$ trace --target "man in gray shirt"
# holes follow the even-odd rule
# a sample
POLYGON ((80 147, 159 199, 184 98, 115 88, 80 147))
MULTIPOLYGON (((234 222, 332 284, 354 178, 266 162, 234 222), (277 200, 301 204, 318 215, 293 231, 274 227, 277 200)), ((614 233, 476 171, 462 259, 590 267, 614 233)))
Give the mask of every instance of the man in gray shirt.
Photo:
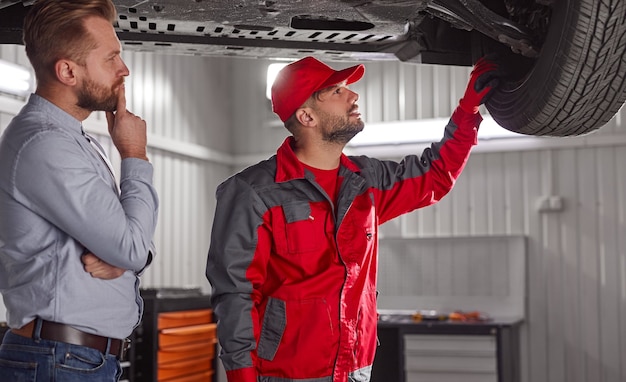
POLYGON ((24 41, 27 53, 37 77, 37 89, 23 109, 11 122, 0 140, 0 288, 7 310, 7 319, 10 327, 0 347, 0 381, 116 381, 121 375, 120 361, 127 347, 126 338, 140 321, 143 304, 138 291, 139 275, 151 261, 154 253, 152 243, 157 221, 158 198, 152 183, 153 168, 146 155, 146 122, 126 110, 124 79, 130 73, 120 56, 121 47, 112 25, 117 15, 111 0, 39 0, 30 10, 24 25, 24 41), (110 136, 122 159, 119 188, 102 147, 83 131, 82 122, 95 110, 105 110, 110 136))

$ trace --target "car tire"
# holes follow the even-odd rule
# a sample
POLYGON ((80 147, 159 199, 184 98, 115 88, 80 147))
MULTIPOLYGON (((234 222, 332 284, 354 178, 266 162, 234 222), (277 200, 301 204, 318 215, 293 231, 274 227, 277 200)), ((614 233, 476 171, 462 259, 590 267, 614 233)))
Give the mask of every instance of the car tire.
POLYGON ((551 136, 572 136, 586 134, 606 124, 619 110, 626 99, 626 0, 564 0, 555 2, 548 32, 537 59, 531 60, 516 58, 502 61, 508 75, 488 100, 486 106, 491 116, 503 127, 511 131, 528 135, 551 136))

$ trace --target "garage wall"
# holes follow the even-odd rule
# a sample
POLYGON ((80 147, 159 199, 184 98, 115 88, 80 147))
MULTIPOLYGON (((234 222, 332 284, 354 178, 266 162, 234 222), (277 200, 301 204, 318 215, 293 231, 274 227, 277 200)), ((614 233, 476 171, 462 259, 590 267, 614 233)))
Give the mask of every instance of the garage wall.
MULTIPOLYGON (((386 224, 382 229, 386 237, 445 237, 523 235, 528 238, 527 269, 527 323, 523 329, 522 378, 523 382, 611 382, 626 381, 626 185, 626 112, 623 108, 619 115, 599 131, 584 137, 517 141, 525 144, 508 143, 504 151, 484 142, 478 146, 452 192, 439 204, 410 214, 386 224)), ((448 117, 464 91, 470 69, 411 65, 396 63, 367 63, 365 78, 350 87, 360 94, 360 109, 366 123, 402 119, 448 117)), ((236 86, 235 98, 245 97, 247 112, 236 116, 238 160, 252 162, 273 152, 285 135, 284 128, 274 122, 277 118, 268 113, 268 104, 259 97, 250 97, 253 89, 236 86), (254 137, 253 143, 246 140, 247 135, 254 137), (269 120, 259 120, 260 116, 268 116, 269 120)), ((239 78, 263 77, 265 68, 262 63, 241 60, 234 65, 239 78)), ((382 151, 383 157, 394 158, 394 152, 422 149, 417 145, 382 151)), ((338 69, 347 65, 332 64, 338 69)))

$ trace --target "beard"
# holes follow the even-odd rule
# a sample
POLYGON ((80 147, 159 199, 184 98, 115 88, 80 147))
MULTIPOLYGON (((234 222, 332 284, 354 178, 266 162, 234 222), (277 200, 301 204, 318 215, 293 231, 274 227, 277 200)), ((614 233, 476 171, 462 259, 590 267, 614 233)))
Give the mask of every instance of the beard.
POLYGON ((360 119, 354 122, 350 122, 349 115, 341 116, 331 115, 327 113, 321 113, 320 115, 322 122, 322 126, 327 126, 322 132, 322 139, 327 142, 332 143, 346 144, 364 128, 364 122, 360 119))
POLYGON ((82 87, 79 91, 77 105, 82 108, 91 111, 107 111, 111 112, 116 111, 117 108, 118 96, 115 90, 121 84, 116 84, 111 88, 98 84, 90 79, 85 81, 82 87))

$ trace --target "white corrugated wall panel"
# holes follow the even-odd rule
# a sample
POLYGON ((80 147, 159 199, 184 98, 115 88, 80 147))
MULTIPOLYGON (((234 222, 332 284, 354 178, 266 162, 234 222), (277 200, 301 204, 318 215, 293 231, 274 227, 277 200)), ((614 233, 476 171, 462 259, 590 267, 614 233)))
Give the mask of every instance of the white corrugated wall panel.
MULTIPOLYGON (((626 155, 626 146, 609 147, 568 149, 518 153, 490 153, 473 155, 452 193, 437 205, 402 217, 401 235, 436 236, 523 234, 529 237, 527 344, 525 356, 528 367, 524 369, 528 381, 626 381, 626 371, 623 366, 626 332, 623 320, 626 305, 624 247, 624 192, 626 181, 622 168, 626 155), (548 195, 561 196, 564 202, 564 211, 539 213, 535 207, 541 198, 548 195), (449 209, 454 209, 454 222, 449 221, 449 209), (512 201, 509 207, 504 200, 512 201)), ((389 236, 398 234, 397 227, 385 231, 389 236)))
POLYGON ((365 121, 372 123, 384 121, 410 120, 449 117, 456 106, 465 89, 465 83, 469 77, 470 68, 462 67, 451 67, 432 65, 410 65, 387 62, 382 63, 367 63, 364 79, 349 86, 360 95, 359 105, 365 121))
POLYGON ((214 208, 214 195, 217 185, 231 173, 228 157, 231 144, 229 126, 230 90, 227 82, 229 73, 226 60, 192 57, 158 56, 150 54, 125 54, 124 58, 131 71, 127 86, 132 95, 129 107, 145 118, 152 133, 165 138, 173 143, 188 143, 213 150, 226 156, 225 163, 216 163, 204 157, 190 156, 184 149, 180 152, 170 152, 167 147, 151 150, 150 155, 155 167, 155 182, 160 198, 159 224, 155 238, 159 255, 155 260, 155 264, 146 271, 141 285, 150 286, 201 286, 208 291, 208 284, 204 274, 214 208))
POLYGON ((401 218, 400 231, 395 227, 383 230, 387 235, 426 236, 439 237, 473 235, 523 234, 529 237, 528 270, 528 312, 524 343, 524 381, 564 381, 626 381, 624 364, 626 344, 626 325, 623 320, 626 309, 626 282, 624 225, 626 177, 623 173, 623 164, 626 159, 626 146, 616 146, 504 153, 474 154, 451 194, 435 206, 417 211, 401 218), (538 212, 536 206, 543 196, 560 196, 565 204, 562 211, 538 212), (451 220, 449 210, 454 212, 451 220))

